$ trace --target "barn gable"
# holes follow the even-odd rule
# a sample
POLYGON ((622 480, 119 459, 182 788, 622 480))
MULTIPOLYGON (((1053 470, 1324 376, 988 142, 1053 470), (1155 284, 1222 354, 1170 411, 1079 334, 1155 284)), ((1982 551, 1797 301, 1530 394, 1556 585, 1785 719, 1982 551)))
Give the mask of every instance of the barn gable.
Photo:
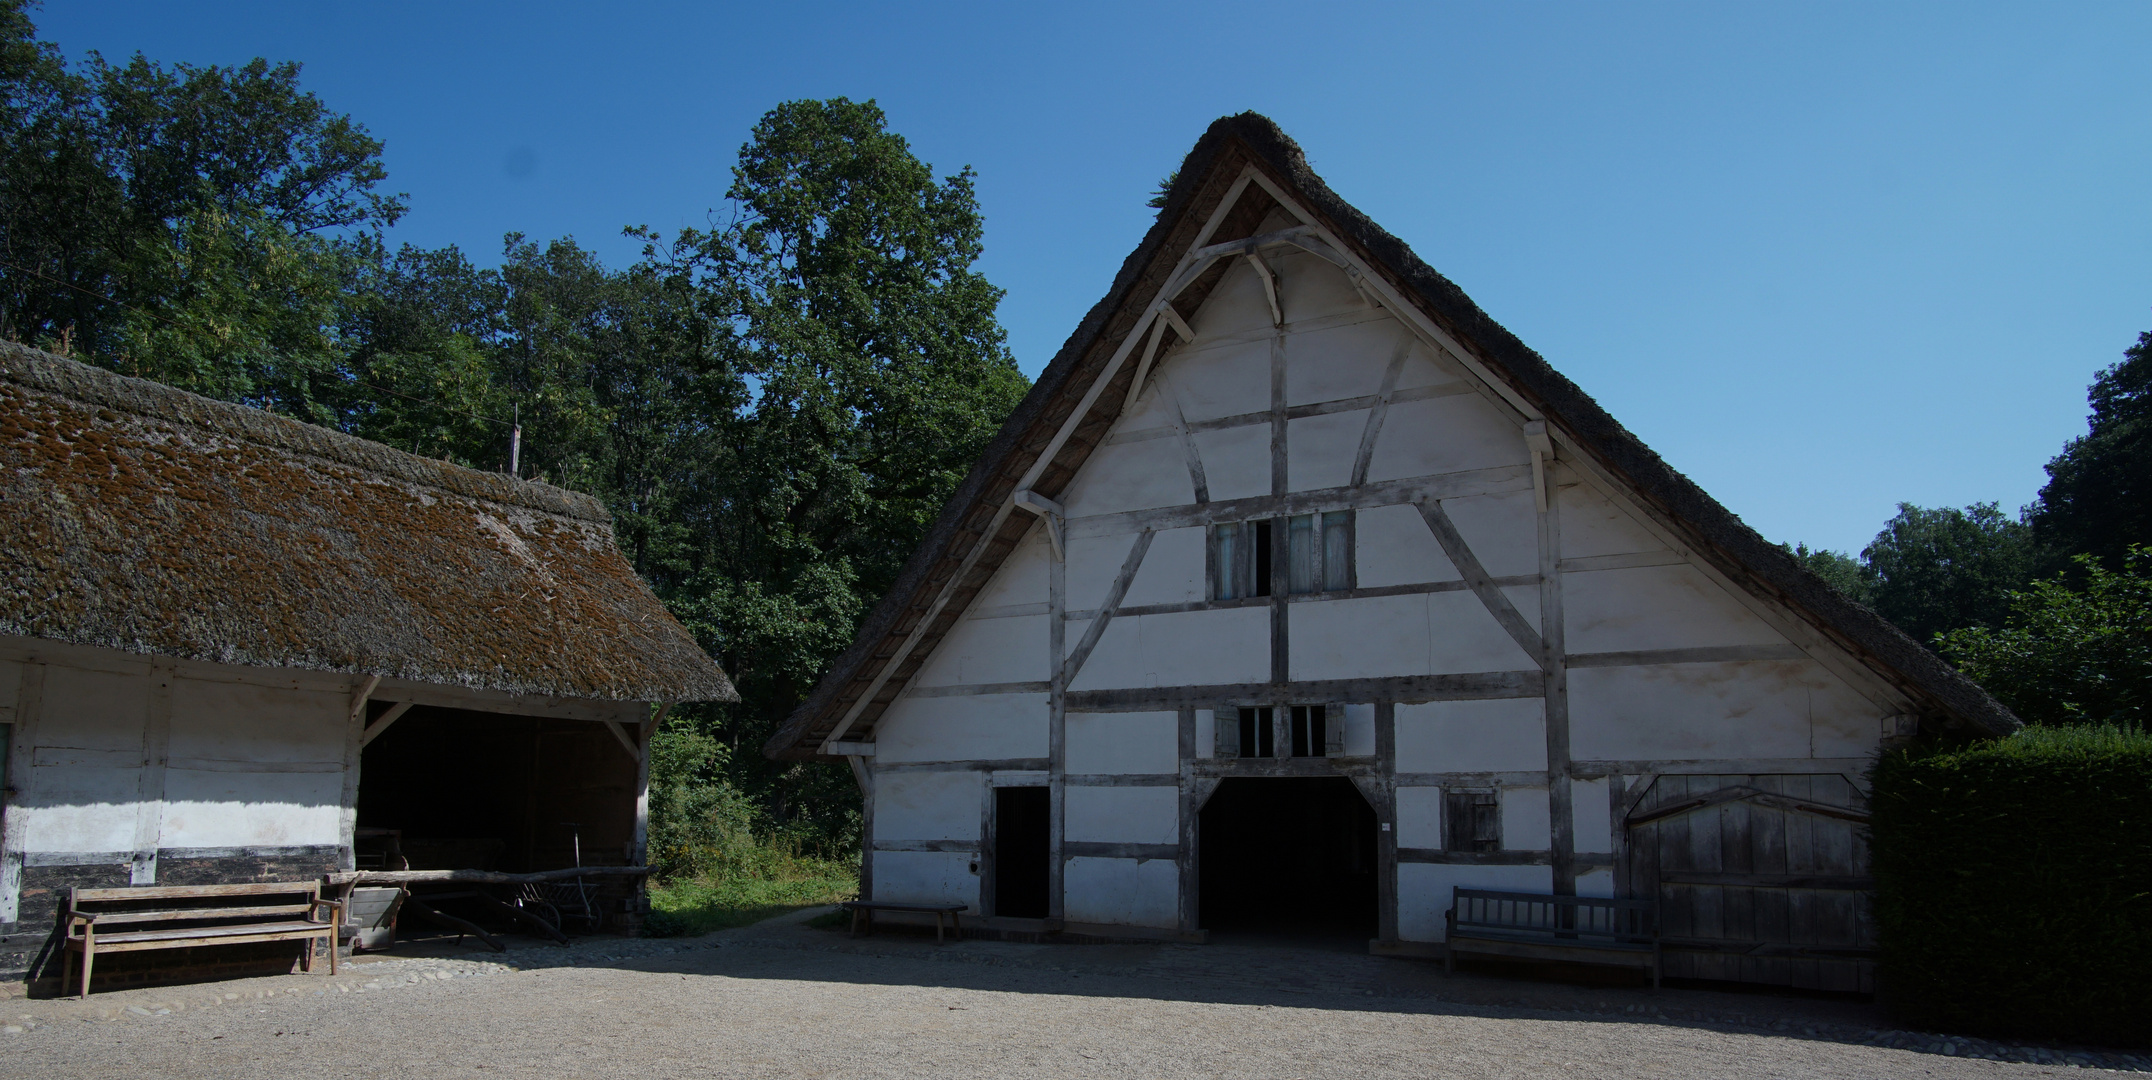
MULTIPOLYGON (((1265 841, 1275 851, 1293 830, 1333 830, 1307 842, 1309 880, 1367 876, 1371 937, 1392 947, 1438 940, 1450 885, 1612 894, 1734 880, 1658 848, 1691 845, 1687 812, 1649 816, 1697 791, 1828 791, 1845 826, 1865 758, 1915 725, 2001 732, 2015 719, 1916 644, 1821 584, 1668 467, 1450 285, 1328 190, 1269 121, 1247 115, 1218 121, 1189 157, 1157 225, 1003 431, 859 639, 766 749, 775 756, 847 755, 870 791, 870 887, 878 897, 1032 906, 1007 867, 1034 864, 998 822, 1030 821, 1016 791, 1045 789, 1039 919, 1190 935, 1232 914, 1202 898, 1250 891, 1230 870, 1243 828, 1290 804, 1265 841)), ((1781 870, 1804 859, 1858 877, 1857 838, 1835 834, 1788 856, 1783 821, 1739 827, 1781 870)), ((1716 799, 1716 827, 1754 808, 1744 794, 1716 799)), ((1306 910, 1342 911, 1359 902, 1309 895, 1306 910)), ((1691 916, 1726 901, 1679 897, 1691 916)), ((1764 933, 1714 924, 1713 939, 1764 933)))

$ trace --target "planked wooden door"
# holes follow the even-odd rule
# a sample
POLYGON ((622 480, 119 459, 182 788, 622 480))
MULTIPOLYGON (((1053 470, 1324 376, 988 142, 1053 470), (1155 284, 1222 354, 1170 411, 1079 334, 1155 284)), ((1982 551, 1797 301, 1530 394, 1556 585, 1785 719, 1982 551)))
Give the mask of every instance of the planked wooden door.
POLYGON ((1625 895, 1658 898, 1666 947, 1665 972, 1668 976, 1728 980, 1834 991, 1873 992, 1874 980, 1865 796, 1849 779, 1839 774, 1765 774, 1757 775, 1660 775, 1645 785, 1626 811, 1625 895))

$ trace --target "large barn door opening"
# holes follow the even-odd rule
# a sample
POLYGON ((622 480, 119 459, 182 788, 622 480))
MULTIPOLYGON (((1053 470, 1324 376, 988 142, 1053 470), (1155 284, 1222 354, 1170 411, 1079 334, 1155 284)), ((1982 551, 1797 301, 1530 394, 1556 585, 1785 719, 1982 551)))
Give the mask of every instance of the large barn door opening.
POLYGON ((1647 785, 1626 814, 1628 890, 1633 897, 1657 897, 1666 945, 1665 975, 1838 991, 1873 992, 1873 938, 1868 907, 1868 855, 1861 829, 1866 820, 1865 797, 1849 780, 1837 774, 1664 775, 1647 785))
POLYGON ((1376 815, 1349 779, 1331 778, 1235 778, 1223 780, 1199 816, 1201 926, 1213 931, 1373 938, 1378 929, 1376 815))
POLYGON ((1051 800, 1049 787, 1012 787, 994 788, 993 846, 993 912, 997 917, 1046 918, 1049 912, 1051 800))
MULTIPOLYGON (((363 750, 357 805, 357 857, 361 868, 476 869, 524 872, 584 865, 624 865, 633 838, 638 764, 602 725, 588 721, 548 719, 420 706, 407 711, 363 750)), ((375 703, 376 717, 391 706, 375 703)))

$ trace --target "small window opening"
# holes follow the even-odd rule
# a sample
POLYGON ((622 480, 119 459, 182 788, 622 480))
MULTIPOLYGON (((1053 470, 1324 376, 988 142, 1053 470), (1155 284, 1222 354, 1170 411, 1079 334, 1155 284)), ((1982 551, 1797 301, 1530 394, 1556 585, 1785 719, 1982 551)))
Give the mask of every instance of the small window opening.
POLYGON ((1239 756, 1267 758, 1275 756, 1274 711, 1269 707, 1239 708, 1239 756))
POLYGON ((1499 814, 1497 794, 1485 792, 1448 792, 1445 801, 1448 849, 1452 851, 1473 852, 1500 850, 1499 814))
POLYGON ((1291 757, 1326 757, 1329 743, 1327 728, 1327 707, 1323 705, 1297 705, 1291 707, 1291 757))
POLYGON ((1288 594, 1307 594, 1350 589, 1354 585, 1352 512, 1342 511, 1214 525, 1211 530, 1211 590, 1213 599, 1231 599, 1272 595, 1273 536, 1283 541, 1283 583, 1288 594))

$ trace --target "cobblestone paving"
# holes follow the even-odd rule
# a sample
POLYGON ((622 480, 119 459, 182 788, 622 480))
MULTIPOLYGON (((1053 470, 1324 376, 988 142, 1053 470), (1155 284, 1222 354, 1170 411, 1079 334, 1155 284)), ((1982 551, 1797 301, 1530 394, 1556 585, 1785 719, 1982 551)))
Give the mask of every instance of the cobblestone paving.
POLYGON ((796 918, 686 941, 587 939, 568 949, 526 942, 509 952, 382 958, 350 964, 334 979, 320 974, 117 991, 78 1001, 0 999, 0 1076, 239 1077, 326 1066, 362 1069, 368 1077, 1257 1076, 1981 1077, 2085 1074, 2092 1069, 2152 1070, 2147 1057, 2081 1048, 2011 1045, 1893 1030, 1865 1003, 1696 990, 1582 986, 1440 971, 1439 965, 1287 943, 1222 941, 1207 946, 950 944, 889 931, 864 941, 802 926, 796 918))

